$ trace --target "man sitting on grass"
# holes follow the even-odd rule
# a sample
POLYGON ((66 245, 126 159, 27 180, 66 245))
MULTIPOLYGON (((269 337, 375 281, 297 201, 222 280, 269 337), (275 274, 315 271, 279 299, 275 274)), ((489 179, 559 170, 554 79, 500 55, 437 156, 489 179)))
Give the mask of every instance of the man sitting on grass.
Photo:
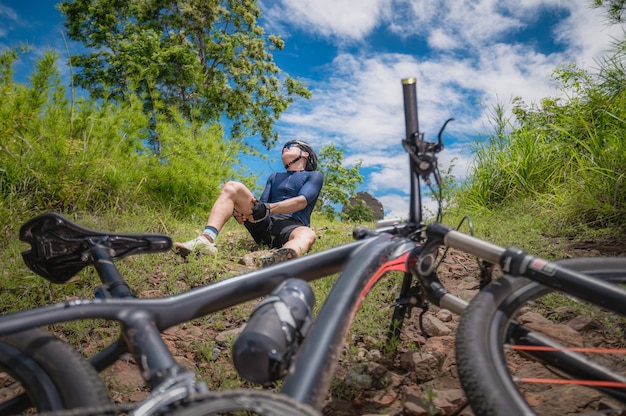
POLYGON ((216 239, 221 229, 232 215, 239 223, 244 225, 257 243, 268 245, 274 249, 270 254, 259 259, 263 265, 269 265, 305 254, 315 242, 316 234, 310 227, 310 218, 323 184, 323 174, 317 170, 317 156, 312 148, 307 142, 300 140, 291 140, 284 144, 282 151, 282 161, 287 172, 275 172, 270 175, 260 199, 256 199, 250 190, 242 183, 230 181, 224 185, 210 212, 203 234, 184 243, 175 242, 177 252, 184 257, 192 253, 217 254, 216 239))

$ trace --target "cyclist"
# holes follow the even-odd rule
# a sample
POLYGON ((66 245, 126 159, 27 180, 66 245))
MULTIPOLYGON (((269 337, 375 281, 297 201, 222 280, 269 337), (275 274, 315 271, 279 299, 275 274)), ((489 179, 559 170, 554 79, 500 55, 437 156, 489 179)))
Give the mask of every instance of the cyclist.
POLYGON ((287 172, 273 172, 267 180, 266 186, 260 198, 256 199, 250 190, 242 183, 230 181, 224 185, 210 212, 205 229, 201 235, 184 243, 175 242, 175 248, 179 254, 185 257, 192 252, 211 254, 217 254, 216 239, 221 229, 231 216, 246 227, 256 242, 267 245, 273 248, 270 254, 260 259, 263 266, 290 259, 306 253, 315 241, 316 237, 315 233, 310 227, 310 218, 323 184, 323 174, 317 170, 317 156, 310 144, 302 140, 290 140, 282 147, 282 162, 287 172))

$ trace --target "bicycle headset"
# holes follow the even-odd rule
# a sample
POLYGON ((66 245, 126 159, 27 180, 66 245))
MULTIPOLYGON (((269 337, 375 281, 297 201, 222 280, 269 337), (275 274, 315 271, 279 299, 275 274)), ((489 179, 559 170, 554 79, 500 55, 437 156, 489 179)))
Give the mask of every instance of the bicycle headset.
MULTIPOLYGON (((293 144, 297 145, 300 149, 308 153, 310 155, 307 159, 305 170, 310 171, 316 171, 318 163, 317 156, 313 149, 311 145, 304 141, 299 139, 291 140, 285 143, 283 147, 293 144)), ((286 169, 291 165, 302 158, 302 151, 297 158, 285 165, 286 169)))

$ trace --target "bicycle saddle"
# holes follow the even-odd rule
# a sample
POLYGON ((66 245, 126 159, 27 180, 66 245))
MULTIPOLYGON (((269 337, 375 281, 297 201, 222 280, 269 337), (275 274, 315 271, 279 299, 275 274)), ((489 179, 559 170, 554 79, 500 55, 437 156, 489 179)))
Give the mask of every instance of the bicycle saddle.
POLYGON ((56 213, 44 213, 29 220, 20 227, 19 239, 31 245, 30 250, 25 250, 21 254, 26 265, 34 272, 54 283, 64 283, 94 260, 88 253, 89 249, 98 245, 109 249, 111 260, 115 262, 127 256, 135 254, 143 254, 166 251, 172 248, 172 239, 166 235, 152 234, 120 234, 95 231, 81 226, 56 213))

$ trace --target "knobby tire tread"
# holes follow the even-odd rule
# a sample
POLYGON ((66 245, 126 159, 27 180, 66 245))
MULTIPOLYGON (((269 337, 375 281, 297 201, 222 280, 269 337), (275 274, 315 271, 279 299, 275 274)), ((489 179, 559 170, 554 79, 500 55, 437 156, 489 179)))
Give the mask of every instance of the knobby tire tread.
MULTIPOLYGON (((510 317, 511 310, 519 310, 518 305, 525 303, 538 292, 547 293, 551 290, 529 279, 507 275, 493 282, 473 298, 461 317, 456 335, 456 354, 457 368, 461 383, 474 413, 482 416, 515 415, 531 415, 535 413, 526 402, 512 380, 505 363, 501 330, 506 327, 510 317)), ((586 258, 561 260, 557 262, 566 268, 604 278, 619 276, 618 281, 626 282, 626 257, 588 257, 586 258)))
POLYGON ((100 405, 107 405, 111 403, 107 389, 97 372, 84 357, 64 341, 40 329, 33 329, 11 335, 0 337, 0 371, 5 371, 21 383, 32 404, 39 412, 100 405))

